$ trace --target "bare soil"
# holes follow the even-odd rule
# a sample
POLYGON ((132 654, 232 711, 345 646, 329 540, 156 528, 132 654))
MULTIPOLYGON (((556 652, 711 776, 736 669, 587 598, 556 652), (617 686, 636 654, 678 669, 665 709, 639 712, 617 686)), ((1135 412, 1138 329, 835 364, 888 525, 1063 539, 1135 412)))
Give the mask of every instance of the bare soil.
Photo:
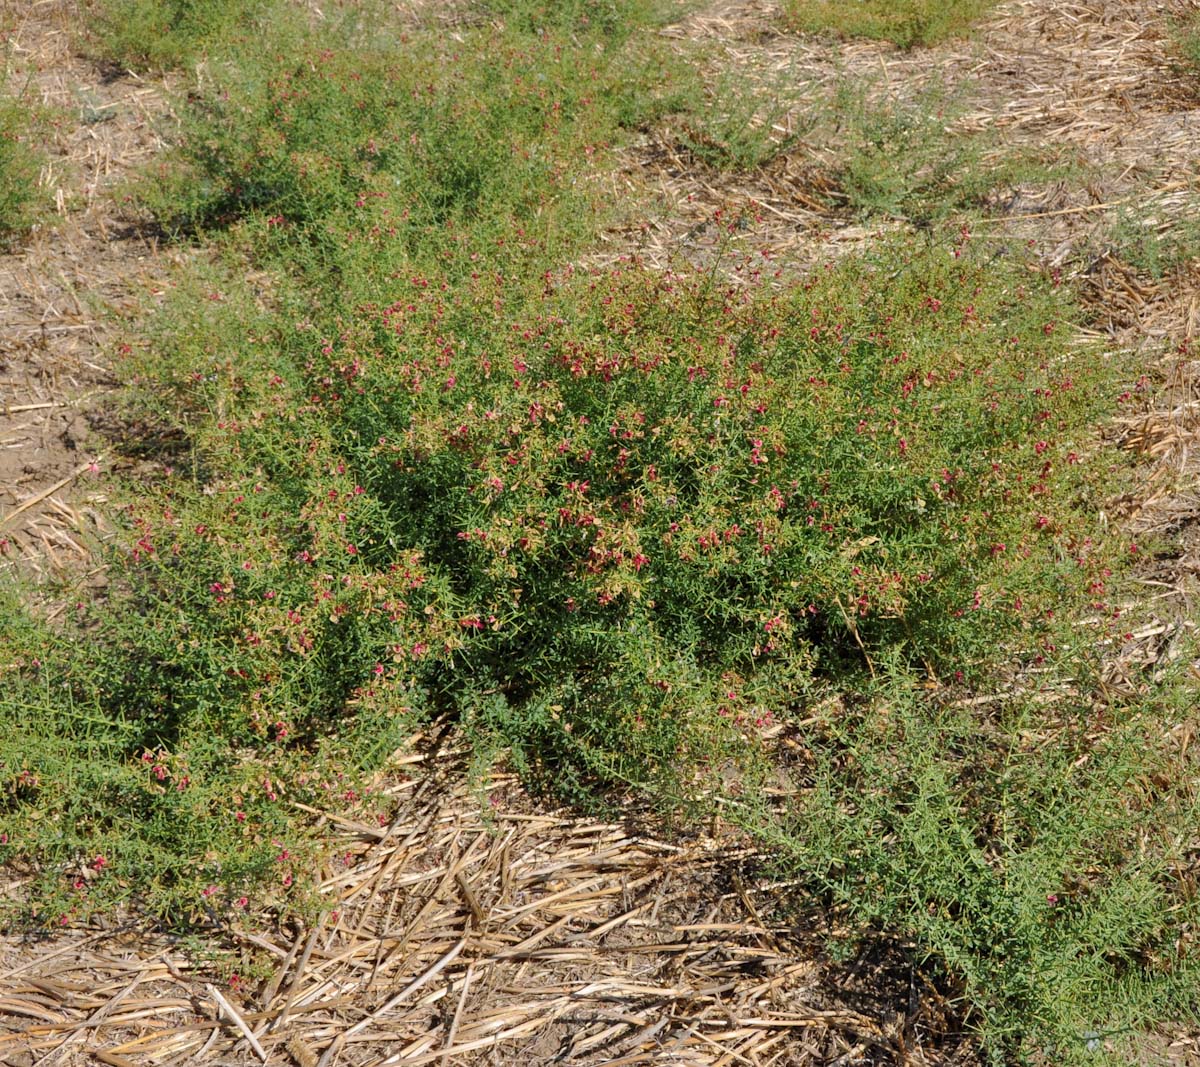
POLYGON ((88 563, 91 539, 104 532, 102 479, 111 445, 92 432, 111 404, 113 340, 122 318, 163 286, 168 266, 155 238, 122 200, 122 185, 162 147, 158 129, 167 107, 162 84, 102 70, 77 54, 81 17, 71 0, 36 3, 10 2, 0 7, 0 23, 8 34, 10 87, 50 110, 53 122, 49 161, 39 181, 52 208, 21 247, 0 255, 0 550, 0 561, 51 572, 88 563))

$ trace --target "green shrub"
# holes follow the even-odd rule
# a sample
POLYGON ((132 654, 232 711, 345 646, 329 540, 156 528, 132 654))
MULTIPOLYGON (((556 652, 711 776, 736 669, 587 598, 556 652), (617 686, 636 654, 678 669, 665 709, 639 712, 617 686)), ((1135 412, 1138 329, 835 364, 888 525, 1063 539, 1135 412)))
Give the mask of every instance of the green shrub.
MULTIPOLYGON (((121 778, 149 751, 213 770, 211 804, 221 806, 220 752, 239 753, 234 767, 303 766, 305 752, 337 753, 350 770, 371 771, 428 714, 457 714, 483 750, 506 745, 532 776, 579 798, 610 784, 639 783, 664 799, 686 797, 719 760, 753 757, 755 727, 791 713, 823 679, 845 684, 879 664, 971 678, 997 661, 1054 660, 1055 613, 1103 602, 1112 554, 1089 523, 1085 504, 1092 478, 1112 475, 1090 459, 1092 423, 1111 401, 1110 371, 1094 352, 1066 343, 1067 296, 959 232, 951 250, 917 238, 823 271, 785 290, 730 288, 714 274, 683 278, 637 268, 533 279, 511 271, 511 252, 465 241, 438 269, 411 260, 411 235, 386 233, 369 220, 331 265, 320 300, 281 279, 268 309, 239 275, 200 275, 168 305, 146 347, 125 357, 141 396, 188 434, 189 450, 160 486, 141 486, 124 513, 128 538, 115 562, 127 586, 76 620, 95 654, 78 663, 46 633, 7 659, 54 745, 78 746, 79 708, 102 729, 107 748, 90 762, 121 778)), ((222 899, 243 894, 247 858, 207 862, 189 844, 185 816, 153 816, 190 888, 240 872, 222 899)), ((136 860, 151 878, 140 831, 124 822, 136 860)), ((88 788, 87 803, 117 812, 116 794, 88 788)), ((155 907, 179 910, 179 898, 142 886, 155 907)), ((77 845, 104 819, 75 817, 77 845)), ((749 279, 766 264, 753 257, 729 267, 749 279)))
MULTIPOLYGON (((176 926, 218 926, 250 909, 307 909, 321 837, 291 803, 386 821, 388 805, 364 787, 422 722, 457 719, 481 763, 506 751, 531 781, 584 801, 632 783, 669 808, 727 775, 745 793, 744 819, 837 908, 911 938, 960 982, 995 1053, 1068 1062, 1099 1033, 1186 1013, 1192 962, 1170 940, 1185 911, 1177 847, 1189 825, 1186 790, 1162 787, 1161 727, 1175 712, 1147 704, 1096 724, 1076 702, 1045 723, 1031 706, 932 703, 950 681, 1001 686, 1015 676, 1080 684, 1096 637, 1119 638, 1127 624, 1112 587, 1140 551, 1095 518, 1095 502, 1120 488, 1123 463, 1103 450, 1094 427, 1127 401, 1122 367, 1073 332, 1074 300, 1022 250, 937 221, 997 180, 980 153, 963 179, 927 120, 886 114, 842 179, 855 208, 918 217, 927 227, 789 282, 764 251, 741 255, 747 220, 717 216, 729 242, 707 271, 653 271, 630 259, 594 272, 570 266, 612 211, 602 157, 624 132, 693 102, 686 72, 663 88, 643 4, 496 2, 453 40, 379 23, 368 40, 352 22, 311 32, 287 21, 248 48, 224 31, 184 112, 184 140, 142 197, 167 225, 224 233, 118 356, 131 414, 160 430, 162 473, 122 487, 106 592, 43 624, 7 597, 0 616, 0 857, 31 880, 25 914, 50 923, 126 901, 176 926), (753 806, 753 784, 764 773, 761 728, 788 719, 815 788, 778 822, 753 806), (845 693, 842 715, 813 714, 814 696, 845 693)), ((733 139, 725 158, 754 161, 758 148, 733 139)))
POLYGON ((804 32, 831 32, 843 36, 889 40, 903 48, 932 45, 948 37, 964 34, 976 20, 993 6, 992 0, 848 0, 784 0, 785 20, 791 28, 804 32))
POLYGON ((997 144, 989 134, 955 131, 952 126, 964 111, 965 98, 936 85, 907 100, 871 100, 866 86, 844 82, 838 88, 831 108, 838 125, 839 161, 833 173, 841 201, 858 213, 888 215, 922 225, 965 211, 978 211, 999 191, 1018 185, 1062 176, 1068 169, 1051 150, 1035 151, 997 144))
POLYGON ((260 704, 290 707, 301 734, 325 731, 367 687, 380 701, 405 704, 414 685, 444 708, 474 708, 533 762, 552 748, 559 773, 575 762, 596 780, 671 780, 689 752, 702 761, 713 717, 781 715, 813 679, 863 668, 864 656, 972 675, 992 661, 1001 640, 1013 658, 1043 656, 1048 612, 1093 600, 1110 562, 1078 506, 1091 478, 1089 426, 1111 395, 1103 362, 1063 343, 1069 308, 1060 294, 960 235, 953 254, 920 241, 822 273, 785 293, 735 294, 712 277, 664 279, 633 266, 600 276, 546 278, 536 293, 483 245, 462 247, 471 276, 417 271, 400 234, 355 242, 332 271, 350 291, 259 312, 233 279, 210 279, 174 308, 148 354, 131 362, 144 386, 191 428, 197 481, 172 482, 167 497, 133 509, 147 598, 198 635, 197 656, 215 643, 226 650, 219 670, 177 669, 180 708, 220 707, 229 736, 253 744, 260 704))
POLYGON ((679 102, 672 79, 681 69, 651 37, 640 38, 637 49, 624 47, 638 21, 612 28, 604 19, 560 29, 537 26, 525 32, 515 14, 508 23, 484 22, 453 36, 419 30, 393 34, 384 26, 360 27, 356 22, 255 42, 254 52, 212 65, 184 111, 179 148, 143 185, 142 200, 167 226, 180 230, 220 227, 254 213, 313 238, 326 239, 330 224, 353 225, 368 209, 409 233, 423 233, 426 227, 537 225, 540 218, 590 234, 595 230, 594 196, 586 182, 620 128, 644 124, 679 102))

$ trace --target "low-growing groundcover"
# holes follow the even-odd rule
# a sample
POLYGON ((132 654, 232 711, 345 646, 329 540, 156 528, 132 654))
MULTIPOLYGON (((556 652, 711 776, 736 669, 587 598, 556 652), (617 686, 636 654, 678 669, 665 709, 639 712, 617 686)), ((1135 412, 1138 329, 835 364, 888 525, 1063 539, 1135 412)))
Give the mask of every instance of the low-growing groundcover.
POLYGON ((213 64, 187 106, 181 148, 140 199, 177 231, 227 230, 117 356, 131 415, 155 427, 163 474, 124 488, 107 592, 43 623, 11 598, 0 622, 0 855, 33 879, 24 915, 51 924, 125 903, 176 927, 218 929, 248 913, 305 911, 322 839, 293 803, 387 821, 388 803, 363 787, 424 721, 455 721, 487 760, 510 757, 535 785, 593 804, 633 787, 668 809, 704 807, 706 790, 736 791, 739 816, 828 905, 909 938, 957 979, 995 1056, 1094 1056, 1082 1036, 1186 1015, 1195 950, 1184 934, 1194 906, 1180 859, 1189 821, 1187 782, 1167 788, 1157 738, 1180 712, 1167 691, 1124 708, 959 699, 1017 678, 1084 692, 1096 637, 1119 641, 1129 625, 1116 594, 1127 562, 1147 552, 1096 519, 1096 503, 1117 488, 1125 464, 1100 445, 1095 427, 1137 397, 1126 367, 1075 337, 1073 295, 1020 247, 974 237, 968 221, 897 239, 788 283, 753 241, 753 220, 721 218, 730 247, 708 270, 653 271, 631 259, 599 271, 570 267, 604 217, 604 155, 629 130, 686 101, 660 91, 630 47, 651 15, 636 6, 513 3, 441 43, 416 35, 289 37, 213 64), (781 812, 757 796, 770 759, 758 734, 782 720, 805 753, 793 807, 781 812))

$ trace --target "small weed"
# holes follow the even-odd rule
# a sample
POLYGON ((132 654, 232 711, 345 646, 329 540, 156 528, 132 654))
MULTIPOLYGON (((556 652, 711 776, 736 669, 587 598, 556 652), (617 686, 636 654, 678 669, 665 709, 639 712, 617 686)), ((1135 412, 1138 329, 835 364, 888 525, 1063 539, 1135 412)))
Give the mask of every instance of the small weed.
POLYGON ((40 133, 44 126, 44 113, 22 96, 0 93, 0 242, 11 242, 27 231, 40 217, 43 197, 38 187, 38 177, 45 158, 40 145, 40 133))
POLYGON ((1172 27, 1174 51, 1184 71, 1193 75, 1200 74, 1200 11, 1193 10, 1177 16, 1172 27))
POLYGON ((78 113, 80 121, 85 125, 89 126, 105 123, 116 117, 118 110, 115 105, 102 105, 97 101, 92 93, 85 91, 79 91, 77 95, 79 99, 79 108, 78 113))
POLYGON ((759 84, 741 72, 718 74, 711 79, 703 103, 692 100, 680 120, 681 142, 694 158, 717 170, 746 171, 759 167, 786 151, 811 125, 811 108, 800 109, 810 95, 794 76, 774 76, 759 84), (806 117, 797 119, 798 112, 806 117))
POLYGON ((1155 212, 1152 204, 1147 203, 1135 209, 1122 209, 1108 228, 1107 242, 1121 260, 1156 280, 1200 258, 1200 225, 1194 209, 1172 218, 1165 218, 1162 212, 1155 212))
POLYGON ((1044 181, 1062 170, 1054 161, 1012 150, 999 151, 986 134, 956 131, 952 126, 964 109, 964 98, 935 85, 908 102, 890 99, 882 103, 872 98, 867 87, 842 83, 835 97, 831 113, 840 128, 833 138, 843 144, 840 163, 834 175, 846 204, 859 213, 888 215, 924 225, 954 213, 981 207, 996 191, 1031 181, 1044 181))
POLYGON ((785 20, 790 27, 801 32, 829 32, 845 37, 864 37, 890 41, 903 48, 932 45, 946 38, 966 33, 974 22, 993 6, 992 0, 842 0, 784 0, 785 20))

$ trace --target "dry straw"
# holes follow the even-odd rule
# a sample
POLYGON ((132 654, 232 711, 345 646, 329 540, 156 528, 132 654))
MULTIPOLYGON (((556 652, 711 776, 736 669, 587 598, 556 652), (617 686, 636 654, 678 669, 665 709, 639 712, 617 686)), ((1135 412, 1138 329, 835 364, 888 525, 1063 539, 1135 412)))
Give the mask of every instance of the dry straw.
POLYGON ((246 930, 227 934, 274 959, 273 974, 255 990, 219 988, 168 940, 121 931, 68 930, 50 942, 11 946, 0 971, 0 1059, 22 1050, 44 1064, 82 1062, 86 1051, 111 1064, 276 1063, 359 1065, 544 1062, 603 1064, 828 1063, 856 1051, 874 1050, 888 1060, 902 1044, 913 1020, 882 1020, 850 1007, 822 976, 812 936, 770 924, 779 887, 764 879, 756 853, 733 834, 665 842, 622 823, 535 812, 511 781, 491 782, 492 804, 464 784, 459 753, 429 756, 439 772, 410 757, 411 778, 386 787, 403 814, 384 829, 331 818, 339 859, 320 885, 325 908, 313 928, 272 935, 246 930))

